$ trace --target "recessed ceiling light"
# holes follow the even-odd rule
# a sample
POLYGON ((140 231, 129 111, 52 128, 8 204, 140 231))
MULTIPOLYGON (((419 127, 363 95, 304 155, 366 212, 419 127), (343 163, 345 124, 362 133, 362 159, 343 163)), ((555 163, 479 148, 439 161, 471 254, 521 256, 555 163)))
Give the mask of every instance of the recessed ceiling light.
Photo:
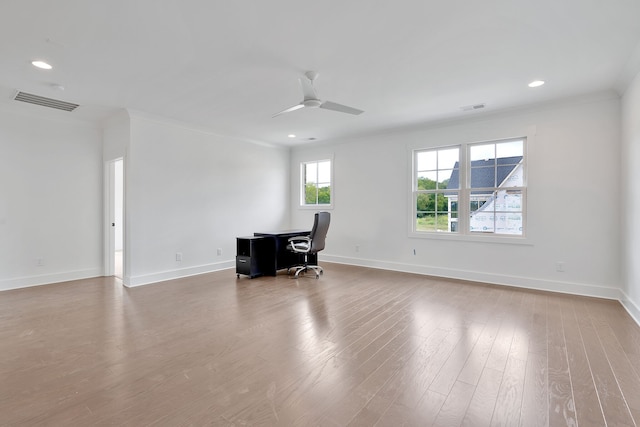
POLYGON ((541 86, 545 84, 545 82, 541 80, 535 80, 528 84, 529 87, 533 88, 541 86))
POLYGON ((53 68, 51 65, 43 61, 38 60, 34 60, 33 62, 32 60, 32 65, 39 68, 47 70, 49 70, 53 68))
POLYGON ((294 138, 297 136, 294 134, 289 134, 288 137, 290 138, 294 138))

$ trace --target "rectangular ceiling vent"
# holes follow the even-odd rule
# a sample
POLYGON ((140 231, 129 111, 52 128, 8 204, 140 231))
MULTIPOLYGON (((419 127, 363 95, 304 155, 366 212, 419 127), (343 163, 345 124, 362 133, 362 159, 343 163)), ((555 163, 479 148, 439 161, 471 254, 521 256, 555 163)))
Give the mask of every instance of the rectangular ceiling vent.
POLYGON ((61 110, 70 112, 76 109, 80 105, 72 103, 54 99, 18 91, 14 98, 15 100, 33 104, 42 106, 61 110))
POLYGON ((486 104, 482 103, 481 103, 479 104, 460 107, 464 111, 472 111, 482 109, 486 107, 486 104))

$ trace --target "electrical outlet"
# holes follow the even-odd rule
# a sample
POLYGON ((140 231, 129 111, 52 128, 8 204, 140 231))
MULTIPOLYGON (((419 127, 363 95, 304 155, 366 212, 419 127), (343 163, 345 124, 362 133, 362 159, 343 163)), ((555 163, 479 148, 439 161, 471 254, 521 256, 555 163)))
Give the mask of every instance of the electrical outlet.
POLYGON ((36 261, 36 266, 40 267, 44 266, 44 259, 41 257, 37 257, 35 261, 36 261))
POLYGON ((565 262, 561 261, 557 261, 556 264, 556 271, 559 272, 564 272, 565 270, 565 262))
POLYGON ((181 252, 177 252, 175 256, 175 258, 177 262, 181 262, 182 260, 182 254, 181 252))
POLYGON ((359 252, 360 251, 360 247, 361 246, 357 245, 355 247, 355 252, 359 252))
POLYGON ((217 255, 220 256, 222 255, 222 248, 218 248, 217 251, 217 255))

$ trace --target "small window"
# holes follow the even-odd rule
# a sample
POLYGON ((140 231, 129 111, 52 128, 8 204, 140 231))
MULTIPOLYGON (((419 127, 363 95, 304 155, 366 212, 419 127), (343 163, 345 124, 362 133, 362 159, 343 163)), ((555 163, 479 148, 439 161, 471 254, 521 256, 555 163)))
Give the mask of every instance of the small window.
POLYGON ((331 160, 322 160, 301 163, 301 206, 327 206, 332 204, 331 165, 331 160))

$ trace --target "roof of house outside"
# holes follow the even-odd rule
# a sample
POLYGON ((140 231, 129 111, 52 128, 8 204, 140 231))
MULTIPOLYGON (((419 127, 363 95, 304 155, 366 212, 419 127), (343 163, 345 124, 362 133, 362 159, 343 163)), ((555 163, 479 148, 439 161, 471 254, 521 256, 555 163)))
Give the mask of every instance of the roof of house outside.
MULTIPOLYGON (((523 156, 513 156, 494 159, 475 160, 471 162, 471 167, 474 171, 471 175, 471 188, 480 188, 495 187, 494 179, 497 172, 497 182, 499 187, 511 173, 516 166, 521 162, 523 156), (495 168, 496 164, 497 159, 497 168, 495 168)), ((456 162, 448 184, 448 188, 460 188, 459 166, 459 162, 456 162)))

